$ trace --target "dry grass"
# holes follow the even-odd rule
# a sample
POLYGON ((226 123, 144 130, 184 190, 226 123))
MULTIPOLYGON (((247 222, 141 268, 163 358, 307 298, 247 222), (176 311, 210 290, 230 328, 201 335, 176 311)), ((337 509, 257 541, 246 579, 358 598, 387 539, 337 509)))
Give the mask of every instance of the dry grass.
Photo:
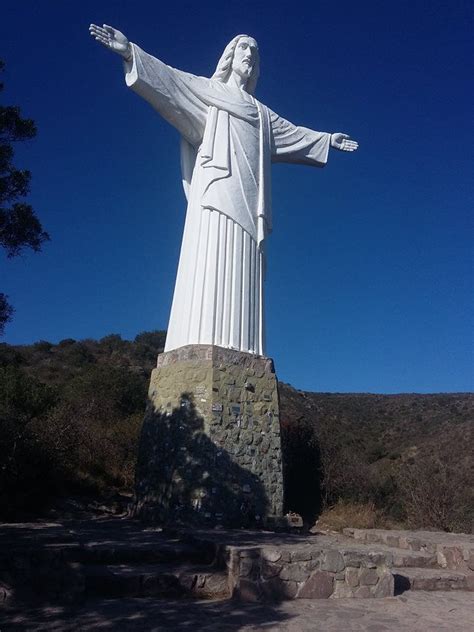
POLYGON ((397 524, 389 520, 383 512, 377 509, 373 503, 354 503, 347 501, 339 500, 334 506, 326 508, 322 513, 317 521, 315 526, 320 530, 324 530, 341 532, 344 528, 348 527, 364 529, 379 528, 403 528, 403 525, 397 524))

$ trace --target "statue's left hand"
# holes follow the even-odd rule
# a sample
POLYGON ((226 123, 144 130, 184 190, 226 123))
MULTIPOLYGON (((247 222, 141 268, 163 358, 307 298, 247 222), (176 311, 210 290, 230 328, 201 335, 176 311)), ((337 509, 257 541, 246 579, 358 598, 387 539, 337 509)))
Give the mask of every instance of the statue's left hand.
POLYGON ((351 152, 357 150, 358 146, 358 143, 350 138, 347 134, 341 133, 332 133, 331 136, 331 147, 332 147, 341 151, 351 152))

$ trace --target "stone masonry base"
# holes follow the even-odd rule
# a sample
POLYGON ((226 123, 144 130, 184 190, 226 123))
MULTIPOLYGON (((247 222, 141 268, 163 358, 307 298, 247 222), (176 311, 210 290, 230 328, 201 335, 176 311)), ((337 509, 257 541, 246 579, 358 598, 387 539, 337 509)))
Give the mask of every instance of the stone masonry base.
POLYGON ((263 526, 271 516, 281 516, 283 512, 283 480, 277 381, 272 360, 250 354, 208 345, 191 345, 159 355, 157 368, 152 372, 149 394, 149 402, 142 431, 137 469, 136 514, 146 519, 166 523, 178 521, 200 524, 234 526, 263 526))

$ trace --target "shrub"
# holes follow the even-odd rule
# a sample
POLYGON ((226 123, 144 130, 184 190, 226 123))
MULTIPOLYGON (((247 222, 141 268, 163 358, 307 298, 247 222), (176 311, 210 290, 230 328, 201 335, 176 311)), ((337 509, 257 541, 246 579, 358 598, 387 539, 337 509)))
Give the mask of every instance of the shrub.
POLYGON ((412 528, 433 528, 447 531, 462 532, 471 532, 474 519, 474 490, 472 485, 473 477, 472 462, 460 463, 454 454, 438 454, 422 454, 400 465, 396 475, 400 500, 405 514, 408 526, 412 528))
POLYGON ((41 497, 48 493, 48 482, 51 465, 42 446, 35 442, 31 430, 34 423, 41 425, 45 421, 47 414, 57 403, 57 392, 49 386, 45 385, 30 377, 17 367, 0 368, 0 511, 5 515, 13 514, 17 511, 23 509, 29 504, 29 499, 36 502, 38 489, 42 490, 41 497))

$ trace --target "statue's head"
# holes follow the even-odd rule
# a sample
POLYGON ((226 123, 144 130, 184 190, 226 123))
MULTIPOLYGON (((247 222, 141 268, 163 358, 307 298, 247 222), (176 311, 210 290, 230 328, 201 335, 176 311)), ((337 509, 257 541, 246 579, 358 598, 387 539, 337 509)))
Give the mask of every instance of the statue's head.
POLYGON ((254 94, 260 70, 260 62, 258 46, 256 40, 250 36, 241 34, 233 38, 226 47, 219 61, 215 73, 211 78, 226 83, 233 72, 237 74, 246 81, 246 85, 245 90, 250 94, 254 94))

